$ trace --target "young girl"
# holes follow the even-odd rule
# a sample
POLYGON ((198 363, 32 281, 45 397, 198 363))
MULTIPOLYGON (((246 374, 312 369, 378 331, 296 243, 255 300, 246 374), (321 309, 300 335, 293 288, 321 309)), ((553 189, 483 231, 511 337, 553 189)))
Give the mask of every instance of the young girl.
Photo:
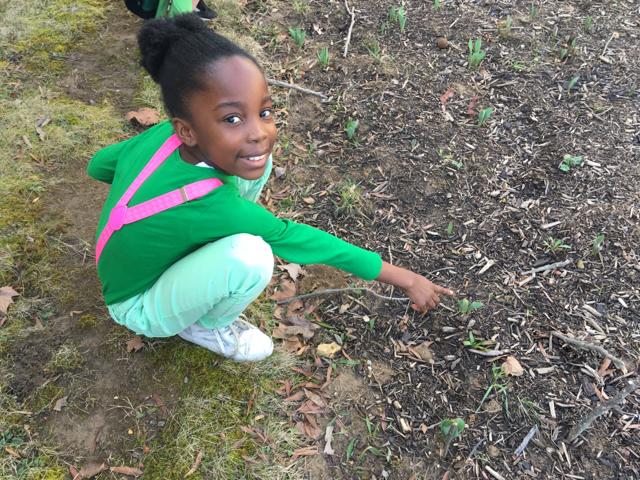
POLYGON ((258 361, 270 355, 274 347, 270 338, 240 316, 270 282, 275 254, 292 263, 329 265, 351 273, 363 279, 379 281, 399 287, 407 293, 416 309, 423 312, 438 305, 440 295, 453 293, 406 269, 383 262, 378 254, 362 249, 312 227, 277 218, 256 202, 268 178, 272 165, 271 154, 277 137, 272 105, 264 74, 253 57, 233 43, 208 29, 194 14, 150 21, 144 25, 138 37, 143 66, 160 86, 170 120, 160 124, 135 137, 99 151, 88 164, 89 176, 112 185, 99 221, 96 260, 107 308, 116 322, 146 337, 166 337, 176 335, 235 361, 258 361))

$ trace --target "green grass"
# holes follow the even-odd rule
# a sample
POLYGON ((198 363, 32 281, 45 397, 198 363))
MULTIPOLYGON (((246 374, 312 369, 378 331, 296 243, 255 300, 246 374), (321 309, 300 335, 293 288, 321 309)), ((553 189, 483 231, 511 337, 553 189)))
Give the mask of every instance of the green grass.
POLYGON ((277 353, 264 362, 253 364, 241 364, 221 360, 206 350, 175 341, 164 345, 155 355, 156 365, 166 371, 164 382, 174 385, 183 385, 180 399, 171 419, 159 438, 150 445, 151 453, 145 458, 145 475, 151 478, 182 478, 191 467, 198 452, 202 452, 202 463, 198 471, 202 478, 243 478, 286 479, 302 478, 302 472, 286 469, 289 453, 294 450, 299 442, 298 434, 287 418, 279 415, 279 401, 274 391, 279 381, 292 375, 290 369, 294 364, 293 357, 277 353), (247 435, 241 427, 257 428, 267 437, 265 442, 247 435), (251 398, 256 399, 249 405, 251 398))

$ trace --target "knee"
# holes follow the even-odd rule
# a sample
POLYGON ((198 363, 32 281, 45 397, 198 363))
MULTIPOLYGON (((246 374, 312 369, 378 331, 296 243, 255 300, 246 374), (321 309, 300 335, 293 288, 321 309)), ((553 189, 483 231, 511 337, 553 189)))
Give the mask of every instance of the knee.
POLYGON ((231 254, 236 262, 241 263, 243 267, 257 273, 264 282, 268 283, 272 276, 274 265, 274 257, 270 245, 264 241, 261 237, 248 234, 237 234, 232 237, 232 250, 231 254))

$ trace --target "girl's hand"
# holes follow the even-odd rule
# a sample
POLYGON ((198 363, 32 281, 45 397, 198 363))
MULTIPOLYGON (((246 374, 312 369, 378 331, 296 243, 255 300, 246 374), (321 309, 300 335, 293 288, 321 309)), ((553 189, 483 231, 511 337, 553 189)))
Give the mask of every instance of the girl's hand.
POLYGON ((449 289, 433 283, 424 277, 416 274, 415 273, 414 284, 405 290, 412 302, 412 309, 425 313, 429 310, 435 308, 440 302, 440 295, 454 295, 453 291, 449 289))
POLYGON ((449 289, 433 283, 424 277, 406 269, 383 262, 383 267, 377 279, 379 281, 396 286, 404 290, 407 294, 412 302, 412 308, 423 313, 436 307, 440 302, 440 295, 454 295, 453 291, 449 289))

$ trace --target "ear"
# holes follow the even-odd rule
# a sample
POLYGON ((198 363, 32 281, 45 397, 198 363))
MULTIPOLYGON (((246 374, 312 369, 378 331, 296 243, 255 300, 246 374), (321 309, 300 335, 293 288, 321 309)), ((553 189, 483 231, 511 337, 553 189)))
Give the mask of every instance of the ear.
POLYGON ((193 147, 197 145, 197 136, 194 130, 189 121, 181 118, 176 117, 171 120, 174 130, 182 142, 185 146, 193 147))

